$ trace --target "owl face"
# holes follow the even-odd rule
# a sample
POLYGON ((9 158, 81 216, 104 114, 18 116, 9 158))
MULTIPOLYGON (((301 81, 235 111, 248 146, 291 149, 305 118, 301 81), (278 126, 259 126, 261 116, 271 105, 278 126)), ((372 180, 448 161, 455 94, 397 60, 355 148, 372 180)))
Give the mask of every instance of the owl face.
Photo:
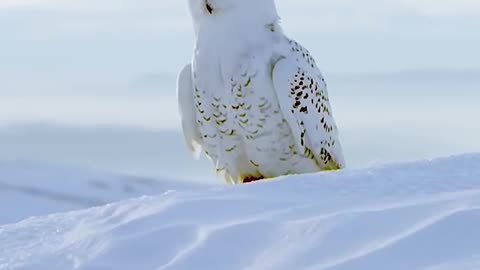
POLYGON ((194 19, 201 20, 203 19, 206 20, 216 17, 223 16, 228 16, 228 14, 233 12, 237 10, 241 7, 245 5, 244 2, 249 2, 252 0, 189 0, 190 10, 194 19))
POLYGON ((218 14, 223 14, 230 11, 237 9, 242 6, 244 6, 246 2, 254 2, 251 0, 189 0, 190 10, 198 15, 202 15, 206 17, 211 16, 218 14))
POLYGON ((227 20, 234 17, 253 18, 270 13, 276 13, 274 0, 188 0, 191 14, 195 22, 198 23, 209 21, 219 21, 223 19, 227 20))

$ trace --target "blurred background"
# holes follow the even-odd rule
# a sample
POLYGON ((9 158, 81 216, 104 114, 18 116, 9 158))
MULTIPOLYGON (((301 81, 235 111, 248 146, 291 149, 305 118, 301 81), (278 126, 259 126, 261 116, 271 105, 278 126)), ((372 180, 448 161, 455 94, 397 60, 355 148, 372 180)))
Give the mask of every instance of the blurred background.
MULTIPOLYGON (((190 60, 193 45, 192 30, 186 0, 70 0, 1 0, 0 5, 0 161, 22 160, 90 168, 145 177, 211 182, 216 181, 208 160, 194 161, 183 144, 175 98, 176 73, 190 60)), ((480 151, 480 52, 480 2, 475 0, 334 0, 276 0, 285 32, 311 50, 329 83, 329 90, 349 167, 363 167, 381 163, 413 160, 480 151)))

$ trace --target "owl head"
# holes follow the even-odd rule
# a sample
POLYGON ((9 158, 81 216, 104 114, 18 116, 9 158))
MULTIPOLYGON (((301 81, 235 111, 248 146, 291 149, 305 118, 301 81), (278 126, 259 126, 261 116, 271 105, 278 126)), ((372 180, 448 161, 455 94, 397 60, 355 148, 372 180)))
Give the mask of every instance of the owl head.
POLYGON ((206 24, 210 25, 219 24, 226 24, 229 22, 241 23, 262 22, 267 23, 278 19, 277 13, 274 0, 188 0, 191 14, 195 25, 199 25, 206 24))

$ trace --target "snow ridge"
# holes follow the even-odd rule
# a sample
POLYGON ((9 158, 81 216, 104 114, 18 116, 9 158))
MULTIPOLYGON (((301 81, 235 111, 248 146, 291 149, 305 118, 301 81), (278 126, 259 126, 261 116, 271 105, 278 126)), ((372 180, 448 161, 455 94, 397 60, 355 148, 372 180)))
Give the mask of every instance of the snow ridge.
POLYGON ((144 197, 80 211, 28 219, 19 223, 0 226, 0 269, 186 269, 331 269, 448 270, 480 269, 480 165, 480 153, 463 156, 367 169, 285 177, 278 180, 243 186, 170 191, 154 197, 144 197))

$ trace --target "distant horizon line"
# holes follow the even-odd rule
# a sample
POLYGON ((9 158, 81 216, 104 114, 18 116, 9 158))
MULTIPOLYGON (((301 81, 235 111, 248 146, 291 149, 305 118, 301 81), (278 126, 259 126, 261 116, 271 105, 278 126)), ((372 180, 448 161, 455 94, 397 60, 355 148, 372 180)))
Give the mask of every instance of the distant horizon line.
MULTIPOLYGON (((15 87, 15 80, 8 82, 7 87, 0 84, 0 88, 3 88, 0 93, 0 97, 39 97, 43 98, 47 96, 86 96, 111 97, 113 94, 120 97, 129 97, 136 96, 140 97, 151 96, 155 97, 170 96, 161 90, 170 89, 175 92, 176 84, 176 74, 167 72, 157 71, 159 72, 147 72, 124 83, 114 82, 110 78, 107 82, 97 77, 86 87, 81 88, 81 94, 78 95, 80 86, 75 83, 70 77, 67 82, 61 81, 60 86, 58 78, 49 80, 44 78, 43 83, 32 81, 32 87, 19 82, 19 87, 15 87), (101 81, 97 87, 94 83, 101 81), (29 89, 38 89, 33 91, 29 89)), ((417 82, 429 82, 434 80, 438 82, 451 82, 480 83, 480 67, 478 68, 419 68, 377 71, 364 71, 354 72, 350 71, 342 72, 329 72, 328 69, 322 69, 327 81, 364 82, 372 83, 390 80, 406 79, 417 82)))

